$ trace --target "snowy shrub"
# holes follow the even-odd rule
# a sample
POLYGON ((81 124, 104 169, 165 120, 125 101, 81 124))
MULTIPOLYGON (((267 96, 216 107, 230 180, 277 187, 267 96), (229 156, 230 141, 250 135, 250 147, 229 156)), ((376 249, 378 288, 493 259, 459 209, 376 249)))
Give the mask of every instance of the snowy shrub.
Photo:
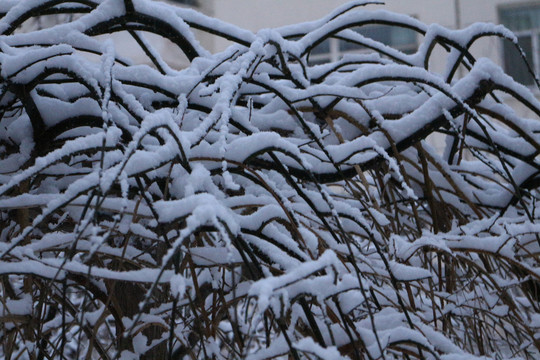
POLYGON ((0 5, 0 284, 1 356, 7 359, 273 359, 409 359, 538 358, 540 346, 540 229, 538 201, 540 134, 540 101, 488 59, 475 59, 468 49, 484 36, 518 43, 504 27, 479 23, 457 32, 382 10, 368 11, 361 1, 349 3, 321 20, 253 33, 195 12, 147 0, 1 0, 0 5), (353 30, 374 24, 405 28, 416 32, 421 44, 414 54, 405 54, 353 30), (329 64, 311 65, 310 51, 332 36, 368 49, 329 64), (113 42, 96 36, 120 32, 132 35, 154 66, 138 65, 116 53, 113 42), (182 70, 172 69, 145 36, 148 31, 168 39, 186 54, 192 65, 182 70), (192 29, 231 40, 234 44, 215 56, 200 46, 192 29), (445 72, 436 74, 428 67, 435 50, 447 54, 445 72), (64 22, 49 26, 32 26, 42 17, 59 13, 64 22), (444 140, 444 151, 436 151, 425 139, 434 133, 444 140), (520 104, 520 112, 507 104, 520 104), (533 118, 522 117, 525 108, 533 118))

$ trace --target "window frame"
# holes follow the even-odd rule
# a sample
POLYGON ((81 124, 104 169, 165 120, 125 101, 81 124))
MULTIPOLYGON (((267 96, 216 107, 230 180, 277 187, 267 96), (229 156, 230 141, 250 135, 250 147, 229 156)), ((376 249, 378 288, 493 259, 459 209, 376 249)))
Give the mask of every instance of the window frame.
POLYGON ((191 6, 199 6, 199 4, 198 0, 166 0, 169 1, 171 3, 182 5, 191 6))
MULTIPOLYGON (((313 53, 313 49, 309 57, 309 63, 314 65, 319 64, 338 61, 344 56, 348 54, 368 54, 374 51, 368 48, 362 49, 341 50, 340 43, 346 41, 333 37, 325 40, 329 42, 329 51, 322 53, 313 53)), ((418 48, 418 35, 415 32, 414 41, 410 43, 399 45, 394 45, 390 44, 386 45, 400 51, 407 53, 407 51, 415 52, 418 48)), ((413 30, 402 28, 398 26, 376 24, 372 25, 367 25, 364 27, 375 26, 388 29, 396 28, 408 31, 413 31, 413 30)), ((366 38, 370 38, 367 35, 366 38)), ((364 34, 358 32, 362 35, 364 34)))
MULTIPOLYGON (((498 22, 506 27, 514 33, 517 38, 526 36, 531 38, 531 43, 532 55, 531 53, 532 62, 530 65, 534 73, 538 76, 540 75, 540 23, 535 27, 524 30, 514 30, 507 24, 503 22, 503 13, 506 11, 511 11, 517 9, 525 9, 530 8, 540 12, 540 4, 537 2, 524 2, 526 3, 514 4, 507 6, 502 6, 498 8, 498 22)), ((511 70, 506 67, 507 60, 505 50, 503 45, 501 45, 500 54, 501 64, 507 74, 513 76, 511 70)), ((530 75, 530 83, 522 84, 529 87, 535 87, 534 79, 530 75)), ((502 39, 501 42, 509 42, 505 39, 502 39)))

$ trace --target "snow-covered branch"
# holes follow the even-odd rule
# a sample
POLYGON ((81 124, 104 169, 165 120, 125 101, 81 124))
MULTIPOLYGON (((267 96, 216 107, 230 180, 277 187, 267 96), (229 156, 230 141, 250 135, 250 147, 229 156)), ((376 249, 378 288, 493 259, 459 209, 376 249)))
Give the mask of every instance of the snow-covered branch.
POLYGON ((514 35, 500 25, 476 24, 464 30, 449 30, 384 10, 366 11, 362 1, 351 2, 319 21, 253 33, 192 11, 149 0, 11 1, 0 2, 0 193, 1 355, 7 358, 167 358, 266 359, 280 357, 337 359, 421 358, 426 359, 539 357, 540 245, 538 203, 540 136, 540 101, 488 59, 475 59, 467 50, 480 37, 492 36, 516 43, 514 35), (355 31, 371 24, 406 28, 425 40, 414 54, 404 53, 355 31), (323 65, 312 65, 309 57, 318 44, 333 37, 362 46, 366 50, 323 65), (144 35, 148 31, 171 41, 191 60, 189 68, 174 70, 144 35), (148 58, 149 67, 117 54, 113 43, 96 35, 127 32, 148 58), (235 42, 222 53, 210 54, 195 37, 199 31, 235 42), (448 69, 441 75, 427 68, 436 44, 448 53, 448 69), (35 30, 31 21, 50 14, 69 14, 62 23, 35 30), (434 135, 446 143, 443 152, 436 150, 427 139, 434 135), (528 118, 510 105, 517 102, 536 118, 528 118), (455 79, 458 66, 463 77, 455 79))

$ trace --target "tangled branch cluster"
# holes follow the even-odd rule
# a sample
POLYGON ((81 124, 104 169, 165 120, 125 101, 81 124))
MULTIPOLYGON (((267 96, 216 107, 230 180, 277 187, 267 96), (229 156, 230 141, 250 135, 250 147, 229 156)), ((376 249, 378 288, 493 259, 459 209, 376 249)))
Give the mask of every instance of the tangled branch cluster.
POLYGON ((381 10, 367 11, 358 0, 318 21, 253 33, 188 10, 146 0, 5 0, 0 3, 0 190, 1 356, 8 359, 154 358, 185 359, 266 359, 280 357, 298 359, 378 359, 382 358, 465 359, 479 356, 535 358, 539 357, 540 295, 538 196, 540 137, 540 102, 487 59, 474 59, 468 48, 486 35, 517 43, 513 35, 501 26, 478 24, 456 32, 381 10), (408 28, 424 40, 415 54, 405 54, 354 30, 372 24, 408 28), (370 50, 323 65, 311 65, 308 58, 315 47, 332 36, 370 50), (96 35, 129 32, 154 66, 138 65, 117 55, 112 42, 96 39, 96 35), (146 32, 158 34, 178 46, 192 62, 186 70, 172 70, 145 37, 146 32), (226 38, 235 44, 215 56, 202 48, 191 29, 226 38), (68 15, 65 23, 26 32, 16 30, 54 13, 68 15), (428 66, 435 48, 448 53, 445 73, 433 73, 428 66), (447 140, 442 154, 429 145, 425 138, 437 132, 447 140), (500 99, 510 99, 529 109, 534 119, 522 117, 500 99), (465 75, 455 79, 459 67, 465 75))

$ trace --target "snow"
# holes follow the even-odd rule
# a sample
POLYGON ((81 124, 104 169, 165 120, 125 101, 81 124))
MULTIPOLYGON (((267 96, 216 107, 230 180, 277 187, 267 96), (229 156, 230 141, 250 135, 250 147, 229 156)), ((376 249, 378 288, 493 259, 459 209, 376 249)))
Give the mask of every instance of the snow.
MULTIPOLYGON (((481 37, 498 36, 515 41, 514 35, 501 26, 477 23, 458 31, 383 10, 367 11, 364 0, 349 2, 317 21, 252 32, 188 9, 146 0, 132 0, 134 15, 126 14, 126 1, 90 0, 88 12, 47 28, 22 32, 12 28, 46 4, 79 12, 74 3, 36 0, 16 1, 0 1, 0 78, 0 273, 4 278, 0 315, 32 316, 57 345, 65 325, 82 348, 91 341, 111 358, 137 358, 162 341, 179 351, 186 347, 197 357, 267 359, 297 352, 301 358, 347 359, 350 345, 372 358, 399 357, 405 350, 427 358, 474 359, 481 352, 474 328, 495 344, 493 359, 539 353, 531 346, 540 323, 532 289, 540 281, 538 183, 540 143, 540 102, 530 89, 516 82, 491 60, 459 57, 481 37), (353 30, 373 23, 407 27, 423 35, 423 43, 415 54, 405 54, 353 30), (154 57, 157 69, 119 57, 112 41, 95 39, 94 35, 118 31, 129 25, 154 57), (310 66, 306 57, 315 45, 334 35, 369 46, 373 53, 350 54, 332 64, 310 66), (192 60, 188 69, 173 69, 144 35, 149 21, 159 35, 171 38, 192 60), (428 68, 432 42, 442 40, 448 45, 447 68, 442 75, 428 68), (212 54, 198 41, 199 31, 224 37, 236 43, 221 53, 212 54), (118 308, 112 288, 133 285, 137 313, 118 308), (496 89, 531 111, 526 118, 510 102, 502 103, 488 93, 496 89), (116 346, 118 330, 133 343, 132 353, 116 346), (425 139, 436 133, 446 137, 441 151, 425 139), (465 61, 470 68, 453 80, 455 61, 465 61), (155 327, 164 331, 154 340, 142 332, 155 327), (80 328, 81 323, 95 328, 96 337, 80 328), (44 320, 52 305, 60 310, 44 320)), ((25 347, 24 334, 16 334, 20 352, 25 347)), ((19 326, 14 316, 8 326, 19 326)))
POLYGON ((328 347, 324 348, 318 344, 314 342, 312 338, 303 338, 303 339, 294 344, 293 347, 298 350, 314 355, 321 359, 328 360, 334 359, 337 360, 341 360, 348 359, 341 355, 337 348, 333 347, 328 347))

